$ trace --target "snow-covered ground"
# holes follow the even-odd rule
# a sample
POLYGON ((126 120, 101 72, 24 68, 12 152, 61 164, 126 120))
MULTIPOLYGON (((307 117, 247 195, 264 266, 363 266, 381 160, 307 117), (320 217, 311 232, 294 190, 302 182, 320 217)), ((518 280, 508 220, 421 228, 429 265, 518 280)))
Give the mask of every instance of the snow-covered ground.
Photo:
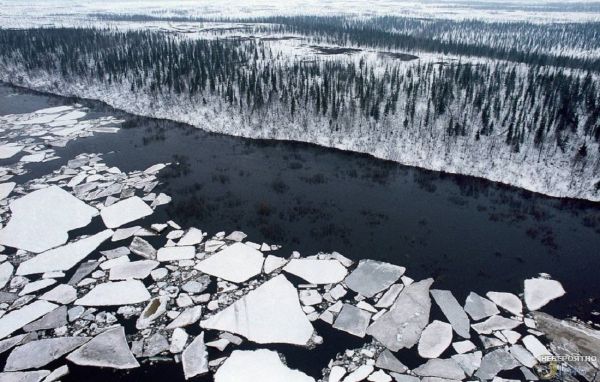
POLYGON ((509 20, 513 21, 546 22, 551 21, 566 22, 597 21, 599 17, 598 12, 598 3, 590 0, 553 1, 539 0, 528 1, 512 0, 500 2, 483 0, 467 1, 453 1, 435 0, 431 1, 407 0, 287 0, 275 2, 267 0, 246 0, 231 2, 225 2, 217 0, 192 0, 176 1, 155 0, 141 1, 129 0, 125 1, 115 0, 99 1, 73 0, 69 1, 57 0, 44 0, 33 2, 25 2, 18 0, 1 0, 0 5, 0 21, 9 23, 14 26, 36 20, 50 22, 64 17, 83 16, 94 13, 137 14, 167 17, 257 17, 277 15, 302 15, 309 14, 332 15, 380 16, 395 15, 435 18, 458 19, 509 20))

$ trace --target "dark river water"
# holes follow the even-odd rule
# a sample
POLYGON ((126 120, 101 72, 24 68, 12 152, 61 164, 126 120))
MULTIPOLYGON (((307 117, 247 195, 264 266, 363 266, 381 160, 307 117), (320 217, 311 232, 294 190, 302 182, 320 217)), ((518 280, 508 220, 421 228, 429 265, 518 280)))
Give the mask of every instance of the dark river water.
MULTIPOLYGON (((103 134, 70 142, 67 146, 56 150, 61 160, 29 165, 30 173, 15 179, 20 182, 51 172, 79 153, 104 153, 105 163, 125 171, 142 170, 157 162, 172 162, 176 164, 161 172, 162 183, 158 190, 173 196, 173 201, 168 206, 159 208, 149 222, 162 222, 170 218, 184 226, 195 226, 211 234, 221 231, 243 230, 251 241, 284 245, 278 254, 288 256, 294 249, 305 255, 335 250, 355 260, 370 258, 405 266, 409 277, 416 279, 435 277, 434 288, 451 290, 462 303, 469 292, 506 291, 521 294, 523 280, 544 271, 564 285, 568 295, 544 307, 544 311, 562 317, 575 315, 586 320, 597 320, 589 313, 597 307, 600 292, 600 204, 557 199, 471 177, 444 174, 412 168, 362 155, 307 144, 246 139, 209 133, 178 123, 132 116, 96 102, 68 99, 0 86, 0 114, 29 112, 45 107, 81 102, 93 110, 91 117, 107 113, 126 119, 125 127, 116 134, 103 134)), ((317 377, 335 353, 363 343, 317 322, 316 329, 326 342, 314 350, 294 349, 284 352, 289 364, 317 377)), ((127 375, 129 380, 165 377, 182 379, 181 365, 158 364, 127 375)), ((107 374, 90 373, 75 369, 72 379, 106 380, 107 374)))

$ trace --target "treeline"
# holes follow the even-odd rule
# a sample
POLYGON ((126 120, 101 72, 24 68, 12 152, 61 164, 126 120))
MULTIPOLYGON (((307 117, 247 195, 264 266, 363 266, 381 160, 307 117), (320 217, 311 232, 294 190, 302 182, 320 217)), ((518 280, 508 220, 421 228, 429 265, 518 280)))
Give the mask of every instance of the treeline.
MULTIPOLYGON (((528 141, 540 149, 550 145, 564 151, 573 137, 584 137, 591 142, 600 142, 600 86, 595 75, 539 66, 531 67, 505 62, 478 64, 456 62, 444 64, 435 63, 364 60, 357 62, 351 59, 298 61, 275 55, 266 44, 257 40, 198 40, 182 39, 157 32, 141 31, 122 32, 88 29, 34 29, 30 30, 0 30, 0 67, 21 69, 27 75, 42 71, 64 81, 88 81, 129 88, 131 92, 143 92, 154 96, 183 95, 202 106, 216 99, 235 113, 257 113, 267 111, 292 121, 310 116, 328 121, 331 132, 358 133, 352 129, 371 129, 381 136, 395 136, 399 129, 411 129, 450 137, 469 137, 478 142, 486 136, 502 136, 505 144, 518 153, 528 141)), ((578 156, 586 156, 588 148, 586 143, 578 149, 578 156)))
POLYGON ((213 21, 246 23, 254 25, 254 32, 289 34, 298 34, 311 37, 317 42, 339 45, 354 45, 397 50, 422 51, 456 55, 485 57, 535 65, 549 65, 595 71, 600 71, 600 22, 574 23, 544 23, 538 24, 523 22, 492 22, 473 20, 454 20, 414 18, 391 16, 364 18, 351 18, 343 16, 275 16, 243 19, 237 18, 188 18, 184 17, 164 18, 141 15, 96 15, 102 19, 124 21, 154 21, 159 20, 209 22, 213 21))

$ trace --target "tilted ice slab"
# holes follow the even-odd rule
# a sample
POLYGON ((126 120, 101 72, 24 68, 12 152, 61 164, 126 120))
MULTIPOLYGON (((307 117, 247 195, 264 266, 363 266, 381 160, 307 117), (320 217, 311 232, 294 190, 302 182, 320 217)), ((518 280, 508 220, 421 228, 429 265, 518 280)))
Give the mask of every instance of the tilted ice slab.
POLYGON ((489 300, 473 292, 471 292, 467 297, 464 309, 471 317, 473 320, 478 321, 484 318, 498 314, 500 312, 495 304, 489 300))
POLYGON ((14 310, 6 314, 0 318, 0 339, 4 338, 17 330, 41 317, 57 308, 57 305, 44 301, 40 301, 38 300, 17 310, 14 310))
POLYGON ((394 283, 404 274, 405 268, 391 264, 372 260, 362 260, 355 270, 346 278, 345 283, 352 290, 366 297, 372 297, 379 292, 390 287, 394 283))
POLYGON ((0 159, 6 159, 10 158, 20 152, 24 147, 19 145, 9 143, 9 144, 0 145, 0 159))
POLYGON ((127 343, 124 328, 121 326, 110 329, 100 334, 78 349, 69 355, 66 359, 78 365, 87 366, 104 367, 116 369, 129 369, 139 367, 139 364, 133 355, 127 343))
POLYGON ((11 352, 6 362, 4 371, 16 371, 36 368, 40 368, 59 358, 77 348, 90 340, 86 337, 59 337, 57 338, 50 338, 33 341, 17 347, 11 352))
POLYGON ((347 275, 347 269, 337 260, 302 259, 292 259, 283 269, 284 271, 299 277, 312 284, 329 284, 341 282, 347 275))
POLYGON ((235 243, 198 264, 195 268, 205 273, 231 282, 240 283, 245 281, 261 273, 264 260, 263 254, 259 251, 243 243, 235 243))
POLYGON ((464 338, 470 338, 470 321, 466 313, 451 292, 446 290, 431 290, 430 292, 435 301, 442 311, 457 334, 464 338))
POLYGON ((446 350, 451 343, 452 339, 452 325, 443 322, 435 320, 424 329, 419 340, 418 349, 419 355, 424 358, 437 358, 446 350))
POLYGON ((429 316, 431 305, 431 300, 429 296, 429 289, 433 282, 433 279, 426 279, 407 286, 399 295, 397 299, 388 312, 384 314, 368 327, 367 334, 371 335, 389 349, 393 351, 397 351, 404 348, 411 348, 417 343, 423 330, 429 322, 429 316))
POLYGON ((566 293, 559 281, 540 278, 528 279, 524 281, 524 299, 529 310, 537 310, 544 306, 551 301, 562 296, 566 293))
POLYGON ((138 280, 129 280, 118 282, 109 282, 95 286, 90 292, 81 298, 75 301, 75 305, 92 306, 107 306, 126 305, 139 303, 147 301, 152 297, 142 282, 138 280))
POLYGON ((9 182, 7 183, 0 183, 0 201, 10 195, 16 185, 17 184, 13 182, 9 182))
POLYGON ((207 373, 209 371, 208 364, 208 355, 204 338, 204 332, 202 332, 189 344, 182 354, 182 361, 185 379, 187 379, 207 373))
POLYGON ((17 275, 26 275, 50 272, 53 271, 68 271, 84 259, 97 248, 101 244, 112 236, 113 231, 108 229, 94 235, 42 253, 20 264, 17 270, 17 275))
POLYGON ((300 345, 307 345, 314 331, 310 322, 301 308, 298 298, 298 293, 296 289, 282 274, 266 282, 217 314, 205 320, 201 321, 200 326, 207 329, 221 330, 241 335, 252 341, 259 343, 286 343, 300 345))
POLYGON ((51 186, 33 192, 13 201, 9 205, 12 215, 6 227, 0 231, 0 244, 32 252, 39 253, 63 244, 68 240, 68 231, 85 226, 90 223, 93 216, 97 215, 97 210, 57 186, 51 186))
POLYGON ((284 365, 276 352, 264 349, 259 349, 254 351, 247 351, 235 350, 231 355, 216 372, 214 376, 215 382, 280 382, 284 381, 289 382, 314 382, 314 379, 299 371, 291 369, 284 365))
POLYGON ((150 275, 151 271, 159 265, 159 261, 147 260, 140 260, 116 265, 110 269, 109 281, 110 280, 143 279, 150 275))
POLYGON ((118 202, 108 207, 102 209, 100 213, 103 221, 108 228, 117 228, 123 225, 150 215, 154 212, 142 199, 136 196, 134 196, 118 202))

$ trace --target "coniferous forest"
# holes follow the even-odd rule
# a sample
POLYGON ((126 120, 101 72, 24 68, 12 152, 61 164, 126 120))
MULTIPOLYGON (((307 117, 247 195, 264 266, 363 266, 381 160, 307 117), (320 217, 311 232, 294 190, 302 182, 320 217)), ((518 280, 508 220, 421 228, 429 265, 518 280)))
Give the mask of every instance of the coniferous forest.
MULTIPOLYGON (((42 81, 45 91, 78 84, 82 95, 94 98, 116 93, 111 102, 121 107, 131 95, 146 100, 129 106, 142 113, 173 118, 211 130, 252 137, 292 139, 365 152, 408 164, 481 176, 548 193, 596 199, 600 197, 599 159, 600 127, 600 56, 580 53, 598 50, 599 23, 569 24, 486 23, 475 21, 433 21, 394 17, 357 20, 340 17, 301 16, 227 21, 237 28, 212 29, 204 38, 171 31, 109 28, 50 28, 19 30, 0 30, 0 65, 15 84, 42 81), (302 39, 300 43, 288 47, 285 41, 302 39), (288 55, 290 49, 308 53, 288 55)), ((120 22, 149 21, 147 16, 111 16, 120 22)), ((211 20, 192 20, 209 26, 211 20)))

